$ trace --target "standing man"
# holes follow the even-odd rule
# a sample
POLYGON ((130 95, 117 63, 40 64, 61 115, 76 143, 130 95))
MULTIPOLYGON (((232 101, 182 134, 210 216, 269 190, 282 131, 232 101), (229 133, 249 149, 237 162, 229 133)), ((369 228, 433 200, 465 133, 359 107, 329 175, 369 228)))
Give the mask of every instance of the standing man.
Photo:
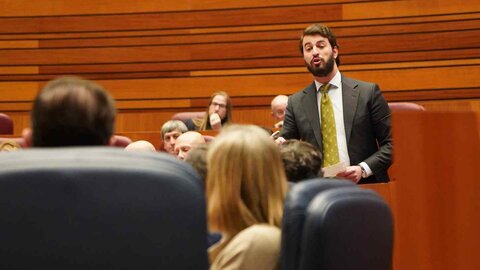
POLYGON ((322 151, 323 168, 344 161, 347 166, 345 170, 337 174, 338 177, 345 178, 357 183, 389 182, 387 171, 391 163, 392 144, 391 139, 391 113, 387 103, 383 97, 377 84, 356 80, 342 75, 338 69, 340 63, 339 48, 335 36, 327 26, 319 24, 313 24, 306 28, 300 40, 300 49, 307 67, 314 77, 314 82, 302 90, 292 95, 289 99, 281 135, 276 142, 281 143, 286 139, 298 139, 308 141, 322 151))

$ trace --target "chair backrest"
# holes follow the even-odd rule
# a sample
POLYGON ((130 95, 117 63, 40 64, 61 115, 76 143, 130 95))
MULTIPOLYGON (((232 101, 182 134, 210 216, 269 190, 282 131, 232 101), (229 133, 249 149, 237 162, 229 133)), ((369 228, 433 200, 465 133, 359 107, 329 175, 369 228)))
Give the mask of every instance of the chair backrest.
POLYGON ((204 111, 195 111, 191 112, 183 112, 175 113, 171 118, 171 120, 180 120, 184 122, 189 119, 202 118, 204 118, 206 112, 204 111))
POLYGON ((13 124, 13 120, 7 114, 1 113, 0 113, 0 134, 12 134, 14 133, 13 124))
POLYGON ((326 190, 343 187, 350 187, 355 186, 352 182, 345 180, 338 180, 317 178, 299 182, 291 186, 285 201, 282 225, 281 259, 281 270, 298 270, 301 251, 301 244, 304 224, 307 208, 313 198, 318 194, 326 190))
POLYGON ((117 147, 125 148, 127 146, 131 143, 132 143, 132 141, 129 137, 121 135, 113 135, 113 142, 112 146, 117 147))
POLYGON ((308 207, 302 242, 302 250, 299 270, 316 269, 326 270, 337 269, 376 270, 391 270, 392 266, 393 242, 393 223, 390 209, 383 199, 373 191, 359 188, 346 187, 328 190, 317 195, 308 207))
POLYGON ((401 111, 425 111, 425 108, 421 105, 415 103, 409 102, 389 102, 388 105, 390 109, 392 112, 401 111))
POLYGON ((198 176, 188 165, 163 153, 133 153, 110 147, 30 149, 0 155, 0 241, 0 269, 32 269, 37 268, 56 269, 208 269, 205 199, 198 176))

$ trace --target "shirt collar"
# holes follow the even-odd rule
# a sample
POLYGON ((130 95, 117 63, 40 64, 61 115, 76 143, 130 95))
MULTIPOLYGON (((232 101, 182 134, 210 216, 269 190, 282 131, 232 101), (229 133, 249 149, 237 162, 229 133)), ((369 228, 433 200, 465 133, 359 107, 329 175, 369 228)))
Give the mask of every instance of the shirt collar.
MULTIPOLYGON (((332 88, 330 89, 339 89, 341 85, 341 75, 340 71, 337 71, 337 72, 333 78, 331 79, 329 83, 333 86, 331 86, 332 88)), ((317 91, 318 92, 320 88, 323 84, 315 80, 314 79, 316 89, 317 91)))

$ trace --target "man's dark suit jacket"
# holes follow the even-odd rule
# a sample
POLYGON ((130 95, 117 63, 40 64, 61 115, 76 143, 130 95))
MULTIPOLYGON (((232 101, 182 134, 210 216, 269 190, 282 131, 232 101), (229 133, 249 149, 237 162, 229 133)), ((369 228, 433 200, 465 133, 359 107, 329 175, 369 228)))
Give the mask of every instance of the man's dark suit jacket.
MULTIPOLYGON (((383 97, 377 84, 365 82, 342 76, 342 89, 344 120, 347 146, 351 165, 356 165, 362 162, 366 162, 374 174, 366 179, 361 179, 359 183, 389 182, 387 171, 392 162, 391 121, 391 113, 387 103, 383 97)), ((322 150, 322 139, 315 82, 289 97, 284 124, 280 135, 286 139, 298 139, 307 141, 322 150)))

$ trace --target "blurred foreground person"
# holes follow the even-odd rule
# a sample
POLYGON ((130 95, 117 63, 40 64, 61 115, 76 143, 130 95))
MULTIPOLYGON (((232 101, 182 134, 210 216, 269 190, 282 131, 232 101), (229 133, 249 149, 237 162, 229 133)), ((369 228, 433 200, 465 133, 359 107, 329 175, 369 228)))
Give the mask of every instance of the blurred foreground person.
POLYGON ((283 204, 287 187, 287 182, 278 147, 264 130, 259 127, 251 125, 232 125, 222 130, 211 144, 207 154, 207 201, 209 229, 215 232, 220 232, 223 236, 221 241, 209 249, 211 264, 211 269, 260 269, 264 270, 279 269, 279 264, 281 233, 280 229, 283 210, 283 204))
POLYGON ((109 95, 103 87, 92 81, 77 77, 69 76, 59 78, 51 81, 44 86, 38 94, 33 103, 33 107, 31 113, 31 129, 24 129, 23 136, 27 146, 42 147, 83 146, 108 145, 111 144, 111 140, 114 130, 116 111, 113 98, 109 95))
POLYGON ((143 140, 141 140, 133 142, 126 146, 124 150, 130 152, 156 152, 154 145, 147 141, 143 140))

